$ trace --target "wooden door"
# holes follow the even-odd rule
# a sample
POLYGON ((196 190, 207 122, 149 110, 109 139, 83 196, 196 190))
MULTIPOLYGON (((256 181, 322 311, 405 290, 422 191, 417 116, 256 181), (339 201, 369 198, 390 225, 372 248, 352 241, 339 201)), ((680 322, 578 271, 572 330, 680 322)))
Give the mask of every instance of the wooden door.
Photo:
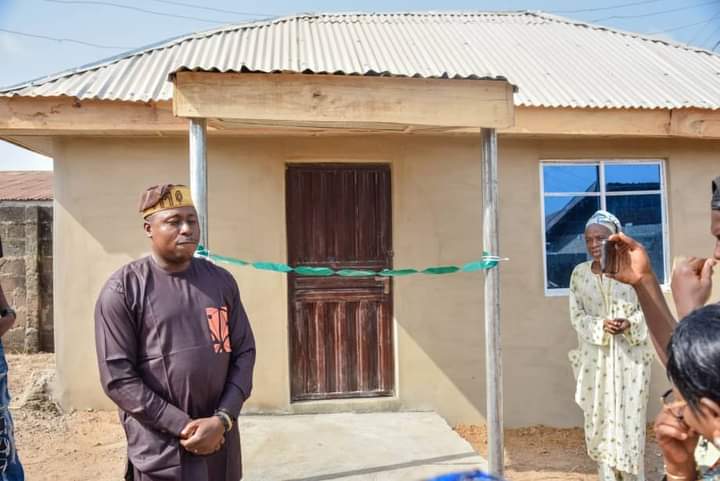
MULTIPOLYGON (((291 399, 298 400, 383 396, 393 395, 394 376, 391 279, 380 277, 311 277, 292 274, 288 276, 289 291, 291 399)), ((286 176, 286 204, 289 264, 293 265, 378 270, 391 267, 392 256, 390 168, 386 165, 323 164, 319 165, 289 165, 286 176)))

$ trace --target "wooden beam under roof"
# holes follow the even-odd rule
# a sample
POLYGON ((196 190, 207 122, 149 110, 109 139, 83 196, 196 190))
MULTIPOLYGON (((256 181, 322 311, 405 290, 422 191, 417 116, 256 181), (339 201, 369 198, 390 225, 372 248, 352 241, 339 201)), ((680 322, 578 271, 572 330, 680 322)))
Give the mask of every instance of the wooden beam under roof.
POLYGON ((94 100, 82 101, 69 97, 0 97, 0 135, 137 135, 155 135, 171 133, 187 134, 187 120, 175 117, 172 113, 172 105, 168 102, 151 103, 100 101, 94 100))
POLYGON ((296 126, 314 128, 365 128, 387 130, 397 126, 456 128, 503 128, 513 125, 513 88, 507 81, 493 80, 464 80, 326 75, 187 72, 178 72, 175 76, 173 105, 174 113, 181 117, 202 118, 296 126))
MULTIPOLYGON (((67 97, 0 97, 0 137, 6 138, 13 137, 16 144, 25 136, 158 136, 187 136, 188 120, 172 115, 172 104, 168 101, 152 103, 104 101, 80 101, 67 97)), ((499 136, 528 136, 654 138, 720 139, 720 111, 697 109, 657 110, 544 108, 516 107, 514 127, 498 129, 499 136)), ((379 134, 418 135, 479 135, 479 128, 466 128, 398 125, 394 124, 356 127, 340 124, 331 127, 293 122, 277 122, 210 119, 208 123, 208 136, 323 136, 379 134)))

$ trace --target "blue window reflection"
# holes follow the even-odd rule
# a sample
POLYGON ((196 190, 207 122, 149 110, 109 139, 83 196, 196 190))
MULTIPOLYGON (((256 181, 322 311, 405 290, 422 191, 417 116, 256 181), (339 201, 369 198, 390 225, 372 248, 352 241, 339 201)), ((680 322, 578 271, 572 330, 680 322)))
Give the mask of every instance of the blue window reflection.
POLYGON ((605 167, 605 180, 607 192, 641 191, 653 190, 660 190, 661 177, 659 164, 607 164, 605 167))
POLYGON ((570 276, 574 267, 578 264, 588 259, 584 239, 584 232, 586 220, 600 207, 600 198, 596 196, 564 196, 562 197, 545 197, 545 216, 547 283, 547 289, 565 288, 569 287, 570 276))
POLYGON ((601 206, 618 216, 624 227, 625 232, 643 244, 650 255, 653 267, 659 279, 664 283, 666 275, 664 255, 662 177, 661 163, 599 161, 595 163, 579 164, 546 163, 542 165, 545 224, 546 286, 548 290, 568 288, 571 272, 576 265, 589 259, 584 242, 584 229, 586 220, 601 206), (600 179, 605 182, 604 189, 600 189, 600 179))
POLYGON ((599 166, 595 165, 544 165, 543 170, 544 193, 552 192, 556 193, 571 192, 577 193, 586 192, 599 192, 599 166))

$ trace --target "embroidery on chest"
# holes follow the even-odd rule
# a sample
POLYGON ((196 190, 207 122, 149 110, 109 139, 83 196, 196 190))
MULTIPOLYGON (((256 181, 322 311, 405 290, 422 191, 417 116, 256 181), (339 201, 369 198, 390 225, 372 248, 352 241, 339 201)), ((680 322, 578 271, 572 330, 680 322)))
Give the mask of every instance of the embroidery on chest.
POLYGON ((227 306, 222 306, 224 307, 216 308, 210 307, 206 309, 207 319, 210 330, 214 352, 218 353, 227 352, 231 352, 231 345, 228 322, 228 310, 227 306))

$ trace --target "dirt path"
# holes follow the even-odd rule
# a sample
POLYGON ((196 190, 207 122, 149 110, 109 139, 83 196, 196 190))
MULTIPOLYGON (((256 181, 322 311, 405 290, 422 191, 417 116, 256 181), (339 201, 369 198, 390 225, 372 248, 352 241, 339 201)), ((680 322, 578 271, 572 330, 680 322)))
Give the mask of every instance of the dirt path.
MULTIPOLYGON (((596 464, 586 455, 583 432, 580 428, 560 429, 537 426, 528 428, 506 430, 504 435, 506 464, 506 478, 511 481, 597 481, 596 464)), ((662 479, 662 459, 650 432, 649 432, 645 458, 647 480, 662 479)), ((487 456, 487 434, 484 426, 461 426, 456 427, 456 431, 468 441, 483 456, 487 456)))
MULTIPOLYGON (((121 481, 124 467, 125 440, 115 412, 76 412, 61 414, 50 408, 39 409, 11 407, 15 421, 19 452, 26 471, 27 479, 33 481, 121 481)), ((596 481, 595 466, 585 453, 583 437, 581 429, 555 429, 543 427, 506 430, 505 434, 507 470, 507 478, 511 481, 596 481)), ((19 400, 34 371, 54 368, 53 356, 48 354, 34 355, 8 355, 11 394, 15 405, 19 400)), ((486 433, 483 426, 458 426, 457 431, 470 442, 480 454, 486 455, 486 433)), ((650 441, 646 453, 647 479, 658 479, 661 463, 656 446, 650 441)))
MULTIPOLYGON (((31 481, 118 481, 122 479, 125 442, 116 414, 111 412, 78 412, 61 414, 50 409, 17 409, 11 404, 15 425, 19 453, 26 471, 26 478, 31 481)), ((54 368, 54 360, 51 354, 33 355, 8 355, 10 389, 14 405, 18 402, 33 371, 54 368)))

